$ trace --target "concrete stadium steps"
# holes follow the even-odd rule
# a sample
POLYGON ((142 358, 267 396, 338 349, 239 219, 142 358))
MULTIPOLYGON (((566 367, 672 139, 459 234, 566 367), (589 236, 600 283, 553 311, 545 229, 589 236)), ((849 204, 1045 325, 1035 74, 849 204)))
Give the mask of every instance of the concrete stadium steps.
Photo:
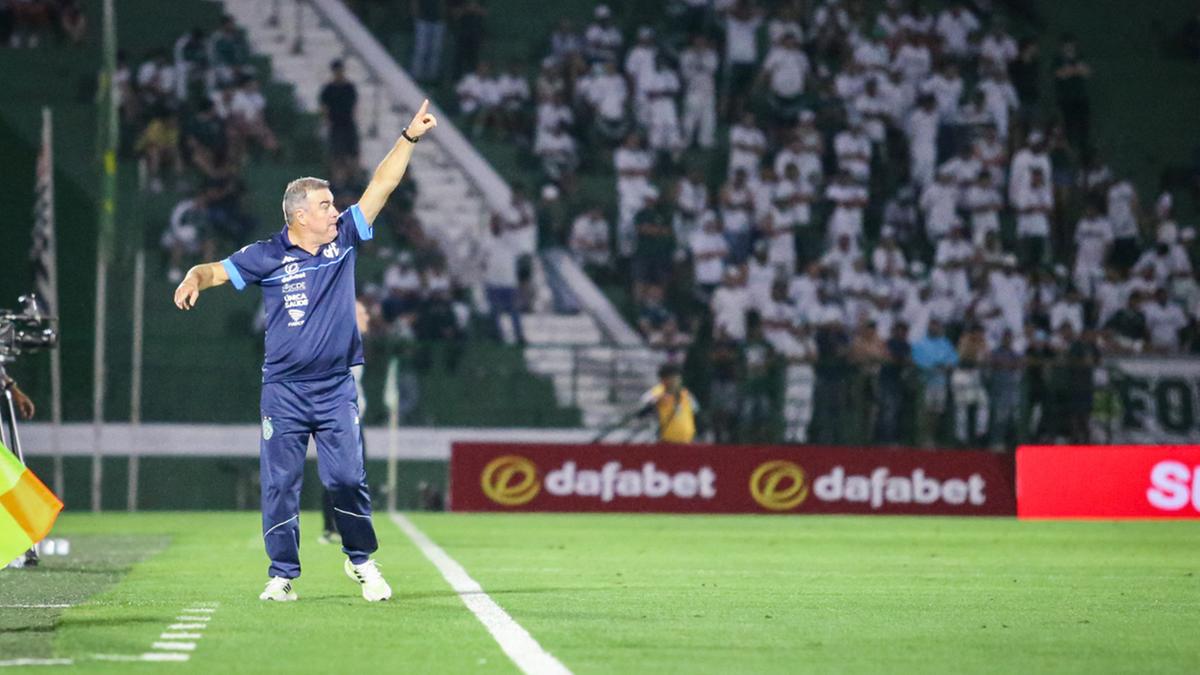
MULTIPOLYGON (((338 33, 324 23, 316 11, 302 2, 281 1, 279 22, 270 22, 273 3, 262 0, 224 0, 225 9, 245 31, 253 49, 271 59, 274 77, 293 86, 298 105, 311 113, 319 109, 319 93, 327 78, 331 60, 344 59, 348 78, 355 83, 359 93, 357 116, 361 138, 361 159, 368 170, 388 152, 414 112, 410 106, 398 104, 375 80, 362 62, 351 53, 338 33), (303 53, 294 53, 294 45, 298 29, 303 38, 303 53)), ((435 135, 423 141, 419 149, 420 160, 413 163, 409 170, 419 186, 416 214, 431 236, 439 240, 457 277, 462 283, 472 284, 478 281, 478 240, 489 214, 482 198, 437 141, 435 135)))
POLYGON ((549 377, 553 383, 558 404, 578 407, 582 412, 585 426, 596 428, 615 422, 632 409, 642 394, 655 383, 654 373, 662 359, 660 354, 648 348, 616 348, 602 344, 599 330, 595 331, 590 342, 580 340, 588 329, 584 322, 595 325, 589 318, 580 316, 552 317, 528 315, 523 320, 530 345, 525 350, 526 365, 531 372, 549 377))

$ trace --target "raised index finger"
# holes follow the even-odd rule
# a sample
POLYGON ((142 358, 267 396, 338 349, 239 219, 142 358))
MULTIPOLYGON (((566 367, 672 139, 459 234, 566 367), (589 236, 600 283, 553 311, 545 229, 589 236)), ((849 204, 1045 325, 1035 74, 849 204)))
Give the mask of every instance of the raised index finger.
POLYGON ((429 100, 424 98, 423 102, 416 115, 418 119, 422 118, 426 115, 429 104, 429 100))

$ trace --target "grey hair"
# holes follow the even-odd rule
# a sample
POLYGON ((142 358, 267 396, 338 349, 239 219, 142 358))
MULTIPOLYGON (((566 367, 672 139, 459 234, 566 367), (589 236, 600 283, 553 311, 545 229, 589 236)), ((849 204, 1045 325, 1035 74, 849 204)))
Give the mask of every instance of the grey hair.
POLYGON ((290 224, 293 212, 306 206, 306 198, 309 191, 325 189, 329 188, 329 182, 323 179, 312 177, 302 177, 292 181, 286 186, 282 202, 282 208, 284 215, 285 223, 290 224))

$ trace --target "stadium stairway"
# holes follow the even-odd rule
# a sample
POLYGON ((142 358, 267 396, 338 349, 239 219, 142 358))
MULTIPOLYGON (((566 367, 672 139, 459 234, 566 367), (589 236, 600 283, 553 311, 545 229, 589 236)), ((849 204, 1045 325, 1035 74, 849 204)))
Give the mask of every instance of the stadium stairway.
MULTIPOLYGON (((271 3, 260 0, 224 0, 225 9, 245 31, 256 52, 270 57, 276 78, 293 84, 299 106, 313 114, 319 110, 319 94, 328 76, 330 63, 337 58, 344 61, 348 79, 355 83, 359 97, 357 114, 361 138, 360 154, 369 168, 389 151, 401 130, 412 117, 414 100, 401 105, 369 70, 362 60, 349 50, 344 39, 306 2, 271 3), (298 36, 303 36, 303 52, 296 49, 298 36)), ((480 269, 474 263, 479 253, 479 230, 488 218, 488 210, 482 197, 452 159, 434 134, 421 145, 421 158, 408 169, 420 186, 415 209, 422 223, 437 223, 428 231, 439 240, 452 271, 463 281, 474 283, 471 272, 480 269)))
MULTIPOLYGON (((261 0, 223 0, 227 11, 245 31, 256 52, 270 57, 275 78, 293 84, 300 107, 315 113, 319 107, 318 98, 332 60, 343 59, 348 78, 355 83, 359 93, 358 120, 362 135, 361 156, 367 165, 384 156, 413 113, 412 104, 425 94, 411 95, 402 103, 402 93, 389 86, 354 47, 375 40, 351 13, 341 11, 340 3, 304 0, 265 3, 261 0), (355 42, 347 38, 346 30, 355 30, 355 42), (303 49, 297 49, 297 36, 303 36, 303 49)), ((552 312, 552 294, 540 261, 535 266, 535 296, 531 313, 521 316, 526 336, 525 361, 530 372, 552 379, 558 405, 579 407, 585 427, 600 427, 619 419, 654 381, 654 372, 661 357, 640 344, 615 348, 598 320, 589 312, 561 315, 552 312)), ((465 166, 463 147, 447 141, 447 127, 454 126, 448 115, 439 116, 439 133, 432 134, 421 146, 421 158, 408 169, 418 184, 416 215, 443 247, 453 277, 481 298, 481 257, 485 245, 484 234, 492 210, 507 204, 508 186, 503 184, 501 194, 484 185, 465 166)), ((502 321, 506 342, 514 342, 511 324, 502 321)))

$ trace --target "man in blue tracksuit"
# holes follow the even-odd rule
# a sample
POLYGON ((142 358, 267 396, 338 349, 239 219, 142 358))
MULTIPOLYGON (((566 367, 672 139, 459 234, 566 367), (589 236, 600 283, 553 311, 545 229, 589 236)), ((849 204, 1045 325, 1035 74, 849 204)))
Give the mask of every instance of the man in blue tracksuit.
POLYGON ((377 548, 361 448, 356 385, 349 369, 363 363, 362 342, 355 320, 354 270, 357 246, 373 237, 372 223, 403 176, 417 140, 437 124, 426 100, 378 167, 358 203, 338 214, 326 180, 302 177, 289 183, 282 199, 286 226, 271 238, 245 246, 222 261, 193 267, 175 291, 175 304, 183 310, 192 309, 201 291, 230 281, 239 291, 252 283, 262 288, 267 323, 261 404, 262 425, 260 449, 264 541, 271 563, 262 600, 296 600, 291 580, 299 576, 299 497, 308 439, 315 436, 320 478, 331 495, 346 558, 344 572, 361 585, 363 597, 369 601, 388 600, 392 592, 370 556, 377 548))

